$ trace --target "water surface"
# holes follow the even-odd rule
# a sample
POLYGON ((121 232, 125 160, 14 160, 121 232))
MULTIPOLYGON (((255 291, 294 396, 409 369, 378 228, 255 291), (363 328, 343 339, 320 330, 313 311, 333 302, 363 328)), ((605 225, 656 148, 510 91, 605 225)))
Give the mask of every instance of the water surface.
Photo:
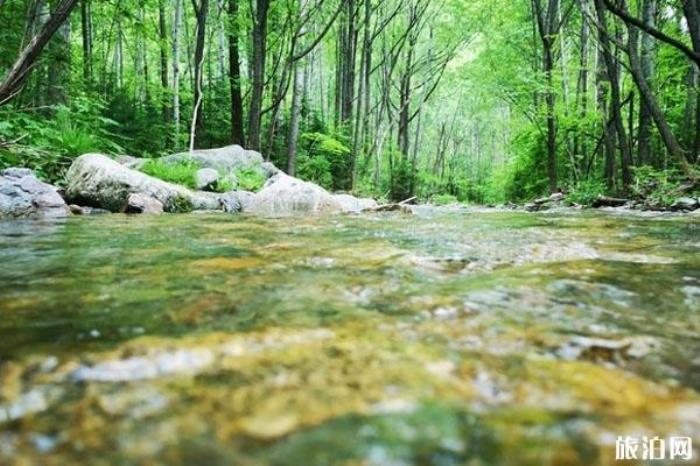
POLYGON ((0 464, 365 465, 613 465, 617 435, 694 436, 697 459, 700 435, 700 220, 687 216, 593 212, 528 213, 421 207, 415 215, 391 214, 272 219, 213 214, 77 217, 55 222, 17 221, 0 224, 0 464))

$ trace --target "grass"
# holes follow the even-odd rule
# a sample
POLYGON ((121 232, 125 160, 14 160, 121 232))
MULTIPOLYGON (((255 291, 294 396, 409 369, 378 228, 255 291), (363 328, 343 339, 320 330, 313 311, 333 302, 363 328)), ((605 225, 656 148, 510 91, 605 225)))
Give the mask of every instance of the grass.
POLYGON ((152 159, 145 162, 141 168, 142 172, 165 181, 182 185, 192 189, 196 189, 195 175, 199 168, 197 163, 190 160, 180 162, 176 164, 168 164, 156 159, 152 159))

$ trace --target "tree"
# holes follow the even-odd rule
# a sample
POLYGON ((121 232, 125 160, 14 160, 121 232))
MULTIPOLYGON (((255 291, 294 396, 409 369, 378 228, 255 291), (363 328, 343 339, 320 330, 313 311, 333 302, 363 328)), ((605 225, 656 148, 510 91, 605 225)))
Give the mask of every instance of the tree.
POLYGON ((62 0, 56 7, 48 20, 37 34, 33 36, 28 45, 20 52, 19 56, 3 80, 0 84, 0 105, 4 105, 18 95, 29 76, 33 67, 45 47, 56 32, 64 23, 78 2, 78 0, 62 0))

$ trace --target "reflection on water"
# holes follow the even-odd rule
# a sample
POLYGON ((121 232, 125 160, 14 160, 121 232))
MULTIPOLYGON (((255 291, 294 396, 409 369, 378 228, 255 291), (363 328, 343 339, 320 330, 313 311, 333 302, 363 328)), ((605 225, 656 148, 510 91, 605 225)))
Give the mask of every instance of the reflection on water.
POLYGON ((365 465, 570 465, 613 464, 617 435, 691 435, 700 447, 700 222, 684 216, 565 212, 545 214, 420 208, 416 215, 390 214, 294 219, 264 219, 214 214, 78 217, 60 223, 0 222, 0 464, 365 465))

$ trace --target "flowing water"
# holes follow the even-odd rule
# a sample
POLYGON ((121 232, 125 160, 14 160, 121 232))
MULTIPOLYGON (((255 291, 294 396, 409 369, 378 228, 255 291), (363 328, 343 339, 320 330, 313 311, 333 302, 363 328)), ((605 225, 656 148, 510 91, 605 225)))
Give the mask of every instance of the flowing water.
POLYGON ((77 217, 58 222, 0 222, 0 464, 37 465, 302 465, 614 465, 616 436, 691 436, 695 441, 695 463, 700 445, 700 223, 698 217, 587 212, 529 213, 422 207, 415 215, 395 214, 268 219, 213 214, 77 217))

